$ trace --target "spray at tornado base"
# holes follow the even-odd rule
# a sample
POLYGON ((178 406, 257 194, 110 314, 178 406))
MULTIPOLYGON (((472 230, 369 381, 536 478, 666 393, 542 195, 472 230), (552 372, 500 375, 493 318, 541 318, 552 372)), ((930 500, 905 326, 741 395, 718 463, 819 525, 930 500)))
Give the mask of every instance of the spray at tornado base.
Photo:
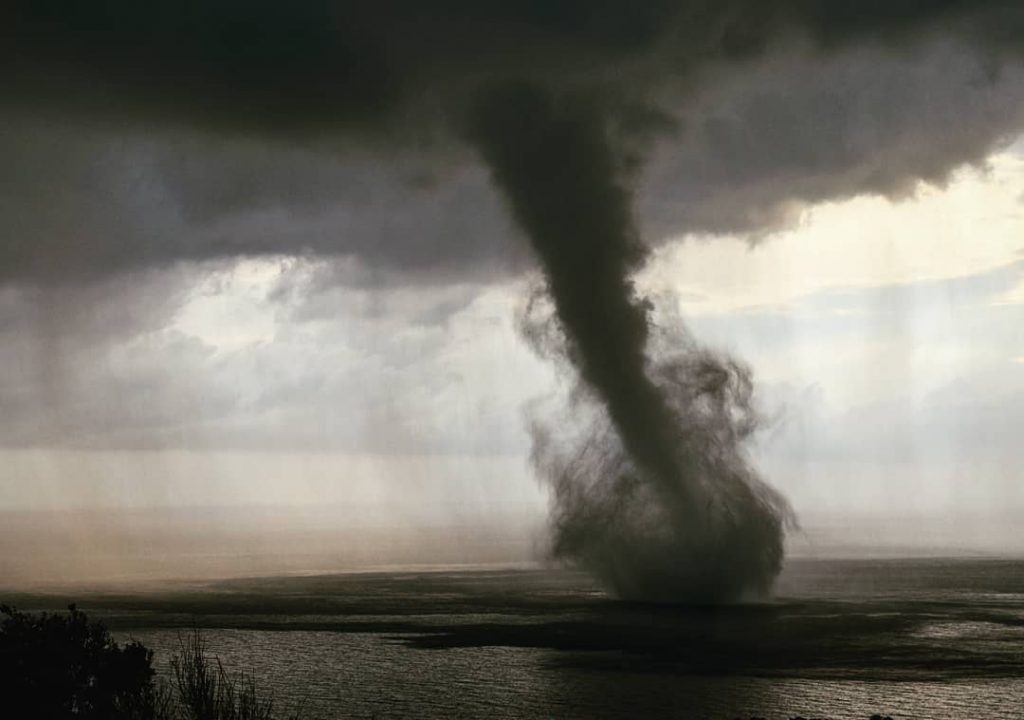
MULTIPOLYGON (((743 442, 755 427, 749 374, 741 366, 685 342, 654 358, 649 303, 638 295, 630 276, 648 254, 633 228, 629 192, 621 185, 607 123, 599 108, 559 101, 538 88, 520 85, 489 95, 480 106, 471 134, 541 261, 558 328, 565 337, 560 349, 578 371, 582 386, 577 403, 595 403, 598 411, 585 428, 533 425, 535 467, 554 492, 554 554, 586 568, 622 598, 653 600, 722 601, 767 593, 783 561, 783 528, 790 515, 785 502, 757 476, 744 455, 743 442)), ((524 330, 537 344, 553 336, 540 325, 545 319, 527 316, 524 330)))
MULTIPOLYGON (((226 137, 260 147, 300 147, 324 154, 370 156, 382 167, 425 144, 440 167, 483 164, 542 270, 544 293, 531 301, 520 324, 536 351, 572 370, 568 408, 531 417, 533 464, 552 495, 552 554, 589 571, 619 597, 666 602, 729 602, 769 593, 782 562, 785 530, 795 521, 787 504, 752 468, 747 446, 758 425, 751 373, 739 362, 699 346, 679 324, 654 322, 654 304, 642 295, 634 279, 655 243, 691 232, 758 232, 777 205, 793 199, 821 200, 867 192, 895 193, 921 178, 940 178, 959 165, 982 158, 1008 124, 982 106, 961 124, 957 97, 956 123, 935 123, 926 154, 910 149, 861 168, 864 135, 876 155, 913 137, 920 107, 872 115, 870 130, 823 142, 824 150, 783 147, 758 160, 752 131, 741 122, 712 117, 691 136, 697 166, 688 202, 675 202, 671 187, 660 190, 653 219, 634 198, 639 145, 657 134, 659 114, 674 115, 702 84, 713 87, 723 68, 748 67, 795 37, 812 60, 854 46, 876 50, 940 38, 979 56, 988 82, 1004 55, 1019 56, 1024 16, 1016 4, 993 0, 609 0, 594 3, 556 0, 422 0, 166 1, 15 0, 5 12, 0 47, 0 112, 13 123, 35 118, 43 129, 75 121, 96 131, 129 132, 174 149, 173 132, 193 133, 214 145, 226 137), (702 215, 701 208, 748 176, 755 181, 702 215), (774 187, 796 176, 805 181, 796 189, 774 187)), ((315 254, 386 264, 411 273, 467 268, 473 247, 465 222, 423 237, 416 217, 389 224, 402 211, 400 195, 368 199, 356 174, 351 198, 331 198, 355 219, 378 215, 326 237, 256 231, 193 233, 206 211, 189 213, 186 199, 166 213, 186 223, 182 237, 167 238, 142 221, 128 239, 113 232, 76 232, 66 244, 50 239, 0 244, 0 281, 63 282, 182 262, 254 255, 315 254)), ((856 115, 856 94, 829 86, 826 100, 844 99, 836 116, 856 115)), ((767 137, 774 137, 790 116, 766 101, 767 137)), ((927 93, 900 90, 893 103, 938 102, 927 93)), ((212 192, 242 206, 246 188, 214 187, 212 192)), ((241 181, 264 203, 259 177, 247 172, 241 181)), ((665 137, 689 132, 684 119, 665 137)), ((63 177, 68 157, 53 161, 63 177)))

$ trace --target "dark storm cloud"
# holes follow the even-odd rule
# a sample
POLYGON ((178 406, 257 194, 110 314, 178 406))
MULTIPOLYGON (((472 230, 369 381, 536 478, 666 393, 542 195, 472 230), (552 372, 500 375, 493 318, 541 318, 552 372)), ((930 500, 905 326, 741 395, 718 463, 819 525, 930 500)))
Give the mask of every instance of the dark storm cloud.
POLYGON ((929 1, 846 3, 824 2, 439 2, 155 2, 47 0, 9 4, 5 13, 0 65, 3 115, 0 180, 2 277, 55 278, 239 254, 309 253, 351 255, 375 266, 436 280, 467 273, 495 274, 524 266, 522 245, 488 186, 486 172, 456 138, 476 95, 510 80, 527 80, 557 93, 586 91, 616 116, 623 137, 655 161, 637 171, 638 221, 649 243, 686 231, 758 231, 784 223, 786 204, 858 193, 903 191, 918 177, 941 180, 952 167, 978 159, 1021 125, 1022 81, 1015 70, 1002 70, 1002 56, 1020 36, 1021 13, 1012 3, 929 1), (950 37, 960 44, 916 54, 902 48, 950 37), (805 49, 786 58, 783 49, 794 44, 805 49), (851 55, 852 45, 871 48, 851 55))
POLYGON ((13 104, 84 109, 104 117, 119 117, 127 112, 268 131, 331 129, 337 125, 378 123, 427 92, 457 94, 511 75, 537 73, 554 83, 594 81, 618 90, 635 82, 653 84, 714 59, 745 56, 762 50, 790 27, 807 29, 825 47, 869 37, 895 40, 961 23, 963 32, 1006 43, 1019 41, 1020 17, 1012 2, 957 0, 874 0, 850 4, 826 0, 726 1, 614 0, 603 2, 532 0, 347 1, 312 0, 284 3, 267 0, 155 0, 146 4, 123 0, 21 0, 8 5, 3 60, 9 71, 5 84, 13 104))
POLYGON ((1024 131, 1024 64, 995 64, 961 44, 941 40, 913 51, 881 54, 874 48, 855 48, 808 63, 805 53, 779 54, 753 66, 720 73, 715 83, 708 83, 681 104, 682 130, 660 139, 650 154, 637 188, 637 212, 645 237, 662 238, 685 230, 710 233, 765 233, 787 227, 800 205, 864 194, 880 194, 899 199, 914 193, 920 180, 941 185, 958 166, 979 161, 1024 131))
POLYGON ((304 147, 163 131, 114 133, 96 128, 77 129, 72 122, 29 123, 17 118, 0 121, 0 155, 11 161, 0 169, 0 281, 21 278, 76 282, 105 274, 173 263, 178 260, 201 261, 240 255, 347 255, 359 259, 365 270, 364 282, 372 282, 374 271, 386 276, 389 271, 440 281, 452 280, 452 268, 473 269, 478 276, 499 274, 526 263, 517 255, 509 226, 480 166, 420 155, 382 155, 357 148, 327 154, 304 147))

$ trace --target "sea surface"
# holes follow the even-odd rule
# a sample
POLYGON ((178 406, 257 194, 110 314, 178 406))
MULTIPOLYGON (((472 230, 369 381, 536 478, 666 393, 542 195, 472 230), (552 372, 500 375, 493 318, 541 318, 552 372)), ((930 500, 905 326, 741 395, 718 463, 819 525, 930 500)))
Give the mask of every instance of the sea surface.
MULTIPOLYGON (((210 649, 227 667, 253 672, 260 687, 272 691, 280 710, 301 704, 308 718, 792 718, 866 719, 875 713, 901 718, 1023 719, 1024 715, 1024 561, 987 559, 917 560, 790 560, 770 601, 726 607, 668 607, 623 603, 608 597, 584 574, 554 569, 458 569, 236 579, 197 583, 178 582, 131 590, 78 590, 79 607, 106 621, 120 639, 136 638, 154 650, 162 673, 190 629, 201 628, 210 649)), ((70 597, 64 593, 5 595, 23 608, 58 607, 70 597)))

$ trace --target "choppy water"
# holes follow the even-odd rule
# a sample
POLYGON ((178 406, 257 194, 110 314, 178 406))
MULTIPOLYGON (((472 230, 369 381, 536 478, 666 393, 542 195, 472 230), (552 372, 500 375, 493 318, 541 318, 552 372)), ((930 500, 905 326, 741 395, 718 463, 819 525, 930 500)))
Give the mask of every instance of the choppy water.
POLYGON ((180 631, 202 626, 211 648, 227 666, 252 670, 263 688, 271 688, 282 708, 301 700, 310 716, 328 718, 683 718, 788 717, 866 718, 876 712, 904 718, 1024 719, 1024 562, 984 560, 798 561, 789 563, 772 603, 730 608, 666 608, 618 603, 604 596, 582 575, 553 571, 469 571, 389 573, 239 580, 175 587, 145 594, 93 594, 80 603, 84 609, 105 618, 121 637, 134 636, 155 650, 162 667, 177 648, 180 631))

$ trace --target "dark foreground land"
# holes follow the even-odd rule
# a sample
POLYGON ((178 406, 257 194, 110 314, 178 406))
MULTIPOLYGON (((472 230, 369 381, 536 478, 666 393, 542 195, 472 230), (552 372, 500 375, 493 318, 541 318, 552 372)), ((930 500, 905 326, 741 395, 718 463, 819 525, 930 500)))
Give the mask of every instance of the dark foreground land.
POLYGON ((613 601, 580 574, 549 570, 412 572, 241 579, 199 583, 169 583, 126 591, 99 588, 43 593, 4 593, 2 600, 25 609, 59 609, 71 600, 107 623, 117 637, 138 639, 156 651, 156 665, 165 675, 182 631, 200 627, 211 648, 228 665, 251 669, 258 682, 283 702, 302 700, 310 717, 533 717, 586 718, 666 717, 867 718, 872 714, 924 718, 1024 718, 1024 561, 960 558, 956 560, 794 561, 787 568, 772 602, 730 607, 657 607, 613 601))

